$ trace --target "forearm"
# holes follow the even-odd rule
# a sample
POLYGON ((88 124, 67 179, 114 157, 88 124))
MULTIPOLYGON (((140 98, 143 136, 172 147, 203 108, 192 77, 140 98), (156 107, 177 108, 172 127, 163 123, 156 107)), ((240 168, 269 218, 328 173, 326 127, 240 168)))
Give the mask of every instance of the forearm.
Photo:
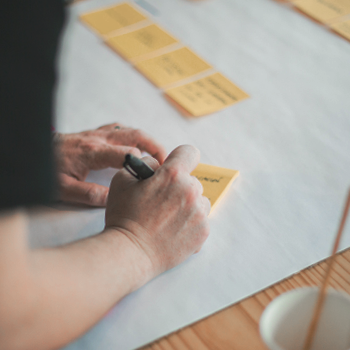
POLYGON ((65 344, 82 334, 99 320, 112 306, 126 295, 144 284, 152 277, 149 259, 124 235, 115 230, 109 230, 90 238, 59 248, 32 251, 28 256, 28 261, 30 268, 22 273, 22 278, 26 279, 25 288, 19 292, 15 292, 16 298, 10 297, 2 302, 6 307, 1 308, 6 317, 0 317, 0 329, 2 329, 0 341, 1 347, 8 349, 45 349, 56 348, 65 344), (21 309, 13 313, 17 305, 22 305, 21 309))

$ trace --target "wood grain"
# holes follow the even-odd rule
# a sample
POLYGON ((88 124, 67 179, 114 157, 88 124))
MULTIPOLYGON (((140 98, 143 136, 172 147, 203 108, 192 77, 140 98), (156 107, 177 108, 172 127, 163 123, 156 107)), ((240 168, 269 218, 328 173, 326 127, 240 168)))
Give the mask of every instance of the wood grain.
MULTIPOLYGON (((262 313, 267 305, 277 296, 289 290, 305 286, 311 286, 320 285, 324 277, 328 260, 326 260, 304 270, 299 273, 272 286, 248 298, 185 328, 169 335, 153 343, 141 348, 143 350, 253 350, 267 350, 261 339, 259 332, 259 321, 262 313)), ((330 280, 330 287, 344 291, 350 294, 350 248, 337 254, 330 280)))

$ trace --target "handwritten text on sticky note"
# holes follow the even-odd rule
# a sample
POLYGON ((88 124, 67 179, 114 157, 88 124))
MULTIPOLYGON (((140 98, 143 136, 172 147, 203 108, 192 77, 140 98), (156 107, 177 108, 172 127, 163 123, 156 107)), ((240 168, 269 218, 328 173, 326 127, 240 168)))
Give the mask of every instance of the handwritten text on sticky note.
POLYGON ((122 3, 115 6, 92 12, 81 15, 81 20, 89 26, 100 34, 105 35, 119 29, 136 23, 146 19, 147 17, 145 16, 129 4, 127 3, 122 3))
POLYGON ((202 185, 204 190, 203 195, 209 199, 211 204, 211 211, 213 210, 225 194, 232 183, 239 175, 239 171, 205 164, 198 164, 197 168, 190 174, 196 177, 200 181, 202 185))
POLYGON ((157 50, 178 42, 178 40, 173 37, 155 24, 153 24, 137 30, 136 30, 126 34, 109 37, 106 41, 108 45, 109 45, 124 57, 127 59, 132 59, 157 50))
POLYGON ((246 98, 250 96, 244 92, 221 74, 219 73, 214 73, 214 74, 190 83, 174 88, 166 90, 165 94, 167 95, 186 110, 193 116, 202 116, 222 109, 246 98))
POLYGON ((186 47, 184 47, 165 54, 146 60, 139 62, 134 66, 159 88, 179 81, 211 68, 211 66, 186 47))

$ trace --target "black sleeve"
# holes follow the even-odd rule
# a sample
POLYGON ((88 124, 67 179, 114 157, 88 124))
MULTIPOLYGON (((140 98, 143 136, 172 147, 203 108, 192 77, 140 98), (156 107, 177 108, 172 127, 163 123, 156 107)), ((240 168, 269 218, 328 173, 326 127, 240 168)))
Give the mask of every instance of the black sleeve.
POLYGON ((52 199, 54 186, 54 175, 51 151, 51 128, 53 108, 53 94, 55 82, 55 61, 57 48, 64 19, 63 0, 26 0, 24 1, 3 1, 0 7, 0 62, 1 66, 0 77, 0 209, 8 209, 20 206, 29 206, 48 203, 52 199))

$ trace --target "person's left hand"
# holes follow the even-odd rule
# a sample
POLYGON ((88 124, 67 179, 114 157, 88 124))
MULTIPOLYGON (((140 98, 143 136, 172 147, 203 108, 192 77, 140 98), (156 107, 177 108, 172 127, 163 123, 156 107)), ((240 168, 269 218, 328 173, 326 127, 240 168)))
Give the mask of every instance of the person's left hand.
POLYGON ((98 184, 85 182, 85 180, 90 170, 98 170, 110 167, 117 168, 122 168, 126 153, 130 153, 140 158, 141 156, 141 150, 147 152, 162 164, 166 156, 166 152, 163 146, 158 143, 149 136, 140 130, 124 127, 118 123, 103 126, 95 130, 91 130, 78 133, 68 134, 55 134, 54 139, 54 151, 56 158, 59 188, 59 199, 69 202, 85 204, 93 206, 105 206, 106 204, 109 188, 98 184))

